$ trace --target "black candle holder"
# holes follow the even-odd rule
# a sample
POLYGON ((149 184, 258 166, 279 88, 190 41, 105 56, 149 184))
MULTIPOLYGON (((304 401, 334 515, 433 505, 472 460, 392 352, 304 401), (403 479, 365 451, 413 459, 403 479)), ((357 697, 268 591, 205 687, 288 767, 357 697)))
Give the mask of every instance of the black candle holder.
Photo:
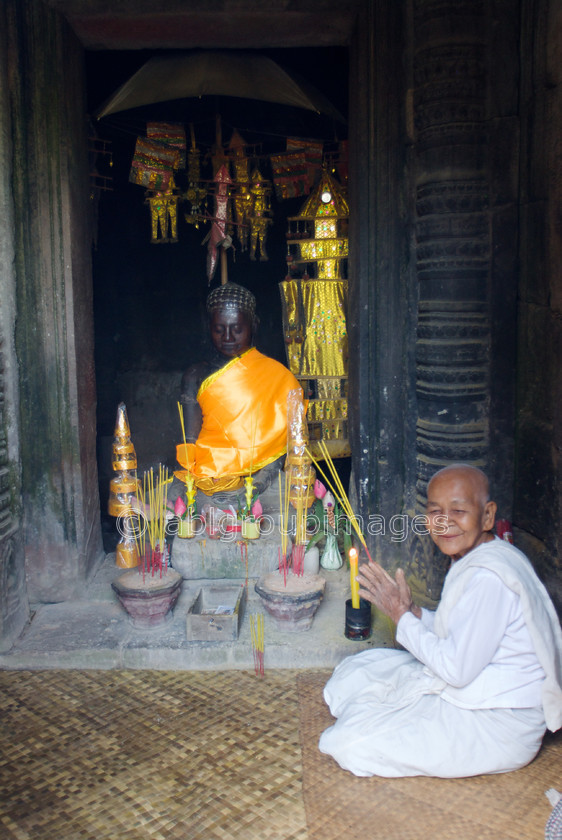
POLYGON ((348 639, 357 640, 364 640, 370 637, 372 630, 371 604, 361 597, 359 608, 353 608, 351 599, 346 600, 345 631, 345 635, 348 639))

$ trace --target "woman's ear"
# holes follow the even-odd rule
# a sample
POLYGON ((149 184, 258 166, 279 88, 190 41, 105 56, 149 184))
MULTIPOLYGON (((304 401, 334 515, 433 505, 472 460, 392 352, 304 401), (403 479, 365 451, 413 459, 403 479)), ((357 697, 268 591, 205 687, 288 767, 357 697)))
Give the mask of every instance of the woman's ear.
POLYGON ((490 501, 485 504, 483 515, 483 530, 487 531, 491 531, 494 525, 497 509, 497 505, 494 501, 490 501))

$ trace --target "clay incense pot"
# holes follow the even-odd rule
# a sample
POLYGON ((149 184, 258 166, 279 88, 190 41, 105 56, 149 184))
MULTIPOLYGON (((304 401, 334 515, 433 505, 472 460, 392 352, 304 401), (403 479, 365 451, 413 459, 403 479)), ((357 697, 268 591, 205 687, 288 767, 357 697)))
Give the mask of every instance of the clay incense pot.
POLYGON ((142 571, 138 569, 131 570, 118 577, 111 585, 122 605, 128 614, 135 627, 142 629, 149 629, 160 626, 171 619, 173 608, 180 594, 183 578, 176 570, 168 568, 162 572, 156 571, 153 576, 147 571, 143 577, 142 571))
POLYGON ((323 576, 306 574, 298 576, 290 572, 285 577, 282 571, 274 571, 259 580, 255 585, 255 590, 262 600, 266 610, 273 618, 278 629, 287 632, 300 632, 309 630, 312 624, 313 619, 323 597, 326 581, 323 576))

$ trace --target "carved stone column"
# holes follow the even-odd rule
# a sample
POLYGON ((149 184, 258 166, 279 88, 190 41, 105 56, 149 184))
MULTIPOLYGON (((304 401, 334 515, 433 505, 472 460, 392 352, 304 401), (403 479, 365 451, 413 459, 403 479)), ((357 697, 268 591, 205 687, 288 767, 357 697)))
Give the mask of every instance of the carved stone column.
POLYGON ((487 411, 489 341, 488 288, 490 250, 488 208, 486 101, 487 85, 484 4, 473 0, 445 3, 434 0, 419 0, 415 3, 414 110, 417 155, 416 180, 416 255, 419 290, 416 385, 418 405, 417 436, 417 498, 424 504, 427 482, 437 468, 456 461, 467 461, 485 468, 489 433, 487 411), (451 37, 451 28, 464 35, 461 41, 451 37))
MULTIPOLYGON (((413 101, 416 157, 415 168, 415 212, 416 266, 419 288, 418 321, 416 341, 416 390, 418 413, 416 428, 416 503, 424 509, 428 481, 438 468, 456 462, 468 462, 486 469, 489 438, 488 412, 490 324, 488 299, 490 265, 489 194, 487 171, 487 59, 485 3, 480 0, 414 0, 414 82, 413 101)), ((427 540, 416 540, 414 547, 422 566, 421 575, 430 589, 438 589, 439 570, 434 570, 433 551, 427 540)))

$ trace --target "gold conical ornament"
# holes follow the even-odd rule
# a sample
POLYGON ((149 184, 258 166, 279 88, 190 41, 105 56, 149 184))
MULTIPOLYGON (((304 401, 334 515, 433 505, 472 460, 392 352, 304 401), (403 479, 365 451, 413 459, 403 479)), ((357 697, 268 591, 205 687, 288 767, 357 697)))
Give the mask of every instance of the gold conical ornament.
POLYGON ((116 423, 114 433, 112 456, 112 464, 113 470, 117 472, 124 471, 135 471, 137 468, 137 459, 135 449, 131 439, 130 428, 125 403, 120 403, 117 410, 116 423))
POLYGON ((110 482, 110 489, 108 505, 108 511, 111 516, 117 517, 117 527, 121 536, 116 548, 116 565, 121 568, 131 568, 137 566, 139 561, 134 538, 134 528, 136 524, 134 513, 134 505, 139 482, 136 476, 137 461, 135 449, 131 439, 129 423, 125 403, 120 403, 118 407, 114 435, 112 454, 112 467, 117 474, 110 482))

